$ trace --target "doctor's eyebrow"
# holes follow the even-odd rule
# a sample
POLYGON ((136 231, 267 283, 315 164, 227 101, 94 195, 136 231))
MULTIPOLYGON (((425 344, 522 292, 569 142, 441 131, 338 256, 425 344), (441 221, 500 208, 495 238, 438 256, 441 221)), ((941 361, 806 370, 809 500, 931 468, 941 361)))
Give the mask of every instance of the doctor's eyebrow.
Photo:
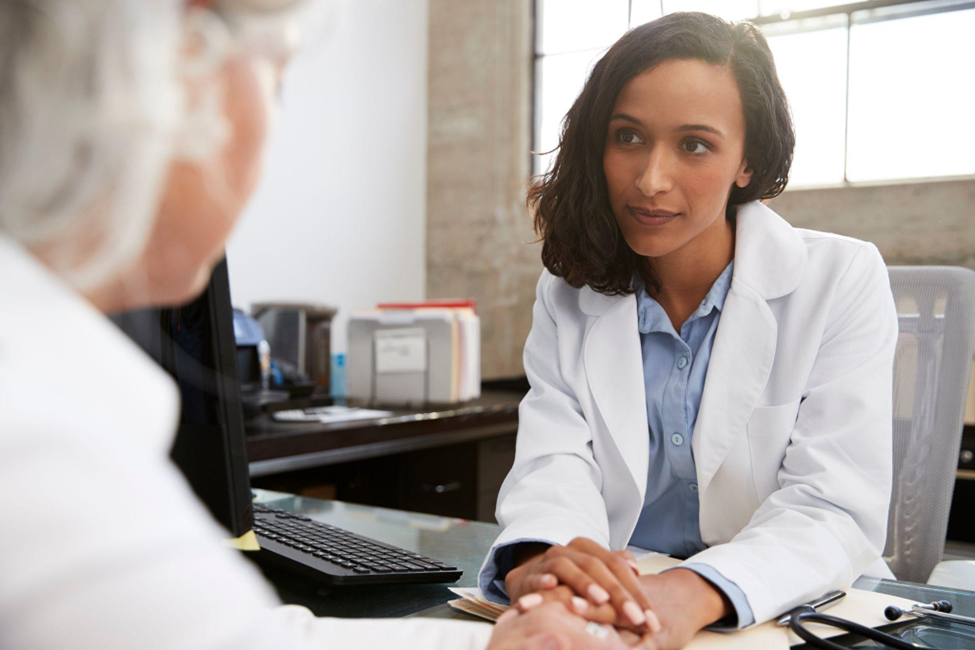
POLYGON ((638 119, 627 114, 623 113, 618 113, 611 116, 610 122, 617 120, 622 120, 630 122, 635 124, 639 126, 644 126, 644 124, 638 119))
MULTIPOLYGON (((705 124, 685 124, 674 129, 674 132, 679 133, 693 131, 702 131, 710 133, 722 138, 725 137, 724 133, 715 127, 705 124)), ((616 113, 611 116, 610 121, 621 120, 635 124, 642 127, 645 127, 644 123, 637 118, 625 113, 616 113)))
POLYGON ((675 129, 675 132, 700 131, 704 131, 718 136, 724 139, 724 134, 717 128, 704 124, 686 124, 688 125, 683 125, 675 129))

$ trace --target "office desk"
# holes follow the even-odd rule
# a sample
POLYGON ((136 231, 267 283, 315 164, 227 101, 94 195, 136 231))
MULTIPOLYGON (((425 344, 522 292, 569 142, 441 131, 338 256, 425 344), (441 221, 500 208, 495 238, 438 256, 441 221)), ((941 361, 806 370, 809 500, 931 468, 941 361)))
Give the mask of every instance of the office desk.
POLYGON ((422 409, 387 409, 395 414, 389 418, 333 423, 297 423, 277 422, 268 415, 262 415, 246 424, 247 447, 251 476, 260 476, 369 458, 488 438, 513 433, 517 430, 517 408, 525 392, 505 391, 485 391, 479 399, 455 405, 435 405, 422 409))
MULTIPOLYGON (((450 608, 446 603, 456 597, 448 591, 448 586, 474 587, 482 560, 499 532, 498 525, 308 498, 256 489, 257 500, 370 537, 449 562, 463 569, 464 574, 458 582, 450 585, 407 585, 320 590, 309 583, 278 572, 267 572, 285 603, 305 605, 318 615, 351 618, 413 616, 477 620, 450 608)), ((975 593, 910 583, 860 578, 854 585, 858 588, 925 602, 946 598, 953 603, 955 613, 975 617, 975 593)), ((857 649, 876 646, 858 645, 857 649)))
POLYGON ((474 587, 482 560, 499 532, 498 525, 332 501, 325 501, 262 490, 254 490, 258 501, 305 515, 313 519, 441 560, 447 561, 463 570, 462 578, 456 583, 436 585, 405 585, 370 587, 341 588, 330 592, 280 572, 267 573, 286 603, 305 605, 319 616, 335 616, 351 618, 370 617, 403 617, 422 613, 457 618, 469 618, 446 607, 447 601, 456 597, 448 591, 448 586, 474 587), (439 613, 428 612, 432 609, 440 609, 439 613))
POLYGON ((251 476, 256 486, 291 493, 307 492, 322 497, 322 491, 312 492, 319 485, 332 489, 323 496, 351 502, 493 522, 494 503, 503 480, 513 461, 518 418, 517 409, 525 391, 486 390, 481 398, 466 403, 414 410, 400 409, 388 418, 337 423, 280 423, 265 414, 247 424, 247 449, 251 476))

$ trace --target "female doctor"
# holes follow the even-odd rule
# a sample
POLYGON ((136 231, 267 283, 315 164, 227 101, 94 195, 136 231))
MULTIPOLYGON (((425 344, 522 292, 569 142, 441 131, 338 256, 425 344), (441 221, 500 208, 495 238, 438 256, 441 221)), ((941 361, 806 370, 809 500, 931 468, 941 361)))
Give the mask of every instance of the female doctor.
POLYGON ((547 600, 564 600, 584 616, 645 631, 662 647, 682 647, 699 628, 717 623, 731 630, 758 623, 866 574, 890 576, 882 560, 891 482, 891 385, 897 323, 885 265, 874 245, 844 237, 794 228, 758 201, 778 195, 786 185, 795 141, 789 111, 766 40, 757 28, 695 13, 676 13, 633 29, 600 59, 566 118, 554 168, 528 192, 545 262, 523 359, 531 389, 521 405, 516 459, 498 497, 497 518, 504 528, 482 567, 480 586, 493 599, 512 598, 523 611, 547 600), (636 578, 628 543, 684 559, 680 567, 660 575, 636 578))
POLYGON ((538 615, 512 613, 494 629, 485 624, 413 619, 377 621, 317 619, 305 608, 279 607, 274 592, 253 566, 221 542, 224 535, 168 458, 180 411, 174 383, 108 321, 102 312, 185 302, 203 289, 231 229, 256 182, 279 70, 290 50, 292 29, 280 13, 295 0, 3 0, 0 4, 0 496, 0 648, 186 649, 437 648, 622 648, 614 631, 591 626, 558 603, 538 615))

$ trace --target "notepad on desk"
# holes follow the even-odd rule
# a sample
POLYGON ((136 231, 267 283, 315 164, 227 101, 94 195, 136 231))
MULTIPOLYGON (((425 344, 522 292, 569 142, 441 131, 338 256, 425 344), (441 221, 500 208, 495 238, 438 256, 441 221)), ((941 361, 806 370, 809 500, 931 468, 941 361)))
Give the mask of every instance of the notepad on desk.
MULTIPOLYGON (((778 627, 773 620, 764 624, 729 633, 721 633, 701 630, 687 646, 687 650, 786 650, 792 645, 801 644, 802 640, 783 627, 778 627)), ((885 607, 892 604, 909 610, 912 602, 905 599, 868 591, 850 588, 845 598, 829 610, 829 614, 871 627, 878 627, 889 623, 883 613, 885 607)), ((488 602, 477 588, 450 588, 460 599, 449 601, 450 607, 493 622, 509 607, 488 602)), ((637 561, 641 575, 651 575, 679 565, 682 561, 662 554, 638 555, 637 561)), ((844 634, 842 630, 809 623, 808 628, 824 638, 844 634)))
POLYGON ((334 406, 310 407, 302 409, 289 409, 272 412, 272 418, 277 421, 284 422, 311 422, 334 423, 364 420, 372 420, 385 418, 393 416, 394 412, 342 406, 334 406))

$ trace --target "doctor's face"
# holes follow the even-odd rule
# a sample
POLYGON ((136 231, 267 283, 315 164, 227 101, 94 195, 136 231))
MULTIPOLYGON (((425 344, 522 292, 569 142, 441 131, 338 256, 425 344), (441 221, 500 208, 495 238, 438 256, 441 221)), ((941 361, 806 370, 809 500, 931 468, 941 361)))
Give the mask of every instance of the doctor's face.
POLYGON ((737 84, 730 68, 695 60, 678 59, 666 61, 630 80, 617 97, 608 127, 603 162, 611 208, 627 243, 637 254, 650 258, 661 258, 712 238, 730 237, 731 230, 725 219, 725 209, 733 185, 747 186, 751 176, 743 157, 745 142, 744 114, 737 84))

